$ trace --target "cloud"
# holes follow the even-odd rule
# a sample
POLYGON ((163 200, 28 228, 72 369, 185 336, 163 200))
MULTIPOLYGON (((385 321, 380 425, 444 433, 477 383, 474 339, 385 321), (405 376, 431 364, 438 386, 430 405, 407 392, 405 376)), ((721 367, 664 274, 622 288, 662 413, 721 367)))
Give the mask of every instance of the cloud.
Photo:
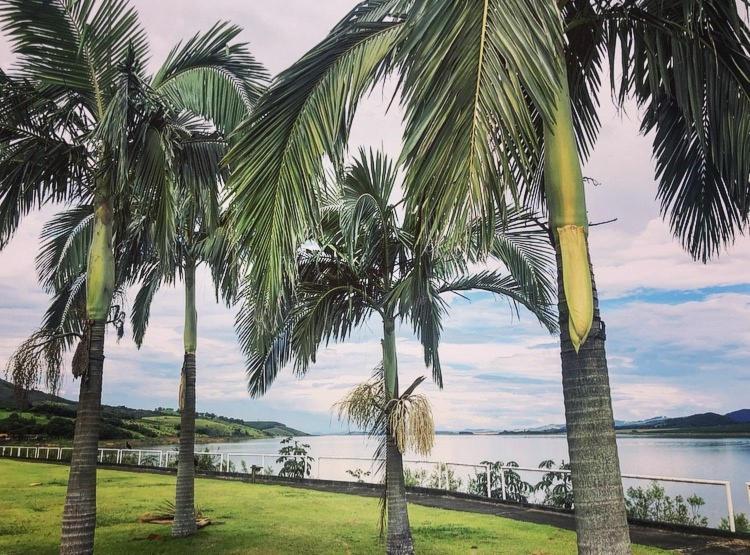
MULTIPOLYGON (((608 355, 615 415, 623 419, 645 418, 659 414, 677 415, 706 410, 727 411, 742 406, 750 396, 750 332, 750 293, 719 289, 749 285, 750 239, 743 237, 718 260, 704 266, 690 260, 659 216, 650 139, 638 134, 638 110, 630 104, 623 113, 613 108, 605 87, 601 95, 601 137, 583 171, 602 186, 587 185, 589 216, 593 222, 617 217, 617 222, 591 229, 592 258, 608 327, 608 355)), ((523 309, 518 320, 505 302, 486 295, 471 295, 468 300, 452 296, 440 351, 446 385, 442 391, 427 381, 422 387, 431 399, 439 429, 530 427, 563 421, 558 343, 523 309)), ((339 428, 330 408, 349 388, 367 378, 380 357, 379 324, 375 320, 346 343, 322 349, 315 367, 300 380, 287 368, 264 399, 250 399, 247 394, 243 358, 233 334, 234 312, 216 304, 206 273, 198 277, 199 342, 198 347, 198 409, 244 418, 280 420, 302 429, 319 432, 339 428)), ((283 69, 316 43, 352 5, 352 0, 249 2, 222 0, 187 5, 183 0, 133 1, 150 38, 153 70, 175 43, 211 26, 217 19, 232 21, 245 28, 239 39, 249 42, 250 50, 275 73, 283 69)), ((117 344, 110 333, 106 350, 104 402, 142 407, 175 406, 182 355, 182 288, 164 288, 156 298, 146 342, 140 351, 126 338, 117 344)), ((26 218, 13 242, 0 255, 0 365, 40 320, 49 298, 35 283, 34 259, 41 225, 55 210, 50 208, 26 218)), ((385 114, 395 86, 389 82, 362 102, 352 132, 352 150, 361 145, 382 147, 393 156, 398 156, 403 114, 396 104, 385 114)), ((421 348, 407 326, 398 332, 399 365, 403 385, 425 373, 421 348)), ((12 62, 7 41, 0 32, 0 59, 5 69, 12 62)), ((68 377, 64 385, 64 394, 75 399, 78 384, 68 377)))
POLYGON ((750 238, 743 236, 719 258, 704 265, 692 260, 672 236, 666 223, 659 219, 652 219, 636 234, 611 225, 592 229, 590 236, 592 256, 598 288, 604 298, 618 297, 646 289, 683 290, 748 283, 748 269, 750 265, 750 238))

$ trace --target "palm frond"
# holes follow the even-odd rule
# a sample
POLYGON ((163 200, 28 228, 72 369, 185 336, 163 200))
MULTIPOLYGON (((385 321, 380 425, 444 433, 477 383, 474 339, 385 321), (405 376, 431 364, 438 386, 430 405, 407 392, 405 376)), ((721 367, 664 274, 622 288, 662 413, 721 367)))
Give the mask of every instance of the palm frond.
POLYGON ((52 87, 59 86, 80 96, 91 113, 101 117, 106 109, 108 95, 118 73, 118 64, 126 58, 128 51, 134 51, 140 60, 147 56, 146 36, 138 21, 137 13, 126 0, 104 0, 97 2, 90 0, 7 0, 0 8, 0 22, 18 58, 17 71, 34 81, 52 87))
POLYGON ((399 50, 406 123, 402 160, 406 166, 405 185, 410 212, 421 211, 427 224, 423 230, 433 239, 464 233, 469 222, 480 218, 491 226, 496 204, 501 203, 508 192, 515 193, 516 172, 529 177, 537 167, 541 145, 533 120, 534 109, 550 120, 560 68, 557 54, 562 48, 562 21, 554 2, 529 3, 524 0, 474 0, 466 2, 416 0, 409 10, 407 39, 399 50))
POLYGON ((189 110, 210 119, 225 135, 231 134, 248 115, 264 90, 268 76, 266 70, 252 55, 245 44, 231 44, 241 32, 241 28, 227 23, 219 22, 206 32, 197 34, 183 44, 179 44, 173 48, 164 64, 155 75, 152 84, 155 89, 166 96, 178 109, 189 110))
POLYGON ((41 235, 42 244, 36 258, 36 267, 40 282, 48 291, 52 291, 70 280, 72 276, 77 276, 86 271, 88 253, 93 227, 93 209, 91 205, 84 204, 58 214, 44 226, 41 235))
POLYGON ((536 215, 523 209, 512 209, 505 210, 505 215, 497 220, 496 229, 489 252, 491 258, 503 264, 513 278, 525 290, 528 300, 542 306, 552 305, 555 297, 556 287, 554 252, 550 243, 548 234, 539 224, 536 215))
POLYGON ((133 303, 131 315, 131 321, 133 337, 135 343, 140 348, 142 345, 149 322, 151 305, 155 296, 162 284, 165 278, 165 273, 163 268, 156 262, 147 270, 143 272, 143 276, 140 282, 140 286, 133 303))
MULTIPOLYGON (((323 156, 339 160, 358 100, 385 68, 396 43, 401 26, 400 22, 362 24, 354 30, 341 31, 329 37, 275 79, 269 91, 262 97, 251 118, 242 125, 239 139, 228 155, 227 162, 233 171, 229 183, 233 213, 236 217, 234 224, 241 242, 255 259, 250 271, 257 283, 261 300, 258 309, 275 311, 284 278, 294 274, 294 253, 318 221, 318 197, 323 179, 323 156)), ((266 320, 274 322, 273 314, 266 320)))
POLYGON ((4 74, 0 84, 0 248, 5 246, 14 233, 24 216, 34 209, 47 203, 86 202, 90 199, 91 183, 90 161, 87 148, 70 140, 80 134, 85 124, 78 116, 73 105, 57 105, 36 87, 27 81, 9 77, 4 74))
POLYGON ((610 61, 612 86, 621 100, 632 94, 645 113, 641 131, 652 135, 659 182, 658 196, 663 213, 669 220, 672 231, 695 258, 705 261, 731 242, 747 223, 750 198, 748 179, 750 172, 750 32, 738 9, 737 3, 718 0, 689 0, 684 2, 644 0, 633 5, 616 5, 603 14, 607 27, 607 47, 610 61))
POLYGON ((536 300, 529 297, 526 290, 511 276, 503 276, 497 272, 487 271, 482 271, 472 274, 463 276, 446 283, 439 288, 440 293, 475 290, 488 292, 505 297, 524 306, 531 311, 550 332, 557 331, 556 313, 551 305, 539 304, 536 300))

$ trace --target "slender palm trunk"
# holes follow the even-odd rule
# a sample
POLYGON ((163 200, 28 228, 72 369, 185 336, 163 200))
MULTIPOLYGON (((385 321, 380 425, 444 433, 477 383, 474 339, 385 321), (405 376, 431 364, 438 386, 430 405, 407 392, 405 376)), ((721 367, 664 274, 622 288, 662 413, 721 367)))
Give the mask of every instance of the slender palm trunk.
POLYGON ((105 328, 114 286, 114 258, 112 250, 112 211, 108 199, 99 197, 95 208, 94 231, 89 252, 87 271, 87 306, 89 342, 87 371, 80 377, 80 389, 67 491, 63 513, 60 554, 93 554, 96 522, 96 471, 102 388, 105 328))
POLYGON ((86 374, 81 376, 80 390, 67 491, 63 514, 61 543, 60 552, 64 554, 84 554, 93 552, 96 517, 96 471, 101 403, 104 337, 105 331, 105 322, 101 320, 92 322, 89 352, 89 364, 86 374))
POLYGON ((196 371, 194 354, 185 353, 182 373, 183 385, 182 389, 183 393, 181 412, 179 454, 176 486, 175 509, 175 515, 172 530, 172 536, 182 537, 190 535, 196 532, 194 489, 195 466, 194 461, 195 421, 195 387, 196 371))
MULTIPOLYGON (((414 550, 408 515, 403 468, 403 459, 389 427, 386 432, 386 501, 387 523, 387 554, 392 555, 413 554, 414 550)), ((396 398, 398 394, 398 375, 395 339, 395 321, 391 318, 387 318, 384 323, 383 360, 387 396, 389 400, 396 398)))
POLYGON ((612 410, 605 346, 605 327, 600 318, 596 289, 594 284, 594 321, 588 339, 576 354, 567 329, 563 324, 567 322, 567 306, 562 281, 562 270, 558 253, 558 306, 560 315, 562 374, 568 445, 570 459, 579 553, 617 555, 630 553, 630 541, 612 410))
POLYGON ((195 307, 195 267, 193 261, 187 261, 185 269, 185 310, 184 341, 185 351, 181 379, 180 398, 180 438, 175 503, 175 515, 171 535, 178 537, 190 536, 196 532, 194 488, 195 469, 194 460, 196 393, 195 389, 196 375, 196 361, 195 357, 197 328, 197 315, 195 307))
POLYGON ((564 400, 579 553, 617 555, 630 554, 630 542, 613 420, 605 347, 604 326, 600 319, 588 244, 588 220, 580 161, 575 135, 567 79, 563 73, 554 124, 545 127, 545 188, 550 217, 550 225, 556 252, 558 275, 558 299, 564 400))

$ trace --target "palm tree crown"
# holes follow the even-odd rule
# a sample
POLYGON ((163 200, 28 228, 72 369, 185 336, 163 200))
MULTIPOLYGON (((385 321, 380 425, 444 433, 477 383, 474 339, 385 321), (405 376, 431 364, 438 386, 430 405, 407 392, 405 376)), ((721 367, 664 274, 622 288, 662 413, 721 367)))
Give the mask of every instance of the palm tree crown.
POLYGON ((492 259, 508 268, 508 276, 492 270, 471 271, 470 265, 481 260, 455 251, 418 251, 415 246, 417 220, 401 218, 397 204, 390 204, 396 178, 396 168, 384 154, 361 151, 350 167, 334 186, 329 185, 322 207, 321 233, 304 242, 297 254, 297 281, 287 283, 288 301, 276 326, 269 327, 261 317, 266 311, 257 306, 256 284, 248 280, 242 293, 243 305, 237 317, 237 327, 241 344, 248 357, 248 381, 250 394, 262 396, 285 364, 294 361, 296 374, 305 374, 321 345, 347 339, 354 329, 378 315, 385 321, 400 320, 411 324, 423 347, 425 364, 432 369, 434 381, 442 387, 442 373, 438 350, 443 318, 447 310, 444 294, 473 290, 485 291, 504 296, 527 307, 550 329, 555 329, 554 314, 550 307, 551 285, 548 272, 551 257, 545 233, 531 222, 525 213, 513 212, 494 235, 491 249, 492 259))

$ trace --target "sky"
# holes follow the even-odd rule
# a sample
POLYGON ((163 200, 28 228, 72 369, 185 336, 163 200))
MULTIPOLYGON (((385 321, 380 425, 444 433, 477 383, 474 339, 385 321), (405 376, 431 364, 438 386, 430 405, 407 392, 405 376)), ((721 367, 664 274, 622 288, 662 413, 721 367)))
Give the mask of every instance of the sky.
MULTIPOLYGON (((585 165, 584 174, 599 184, 587 183, 588 212, 592 223, 616 219, 614 223, 590 228, 591 253, 607 332, 607 348, 615 419, 628 420, 712 411, 722 413, 750 406, 750 239, 742 237, 716 260, 706 265, 693 262, 671 235, 659 214, 650 139, 638 134, 638 109, 632 105, 618 112, 605 91, 601 99, 602 131, 594 152, 585 165)), ((430 399, 438 430, 522 428, 564 422, 558 341, 523 311, 517 319, 504 299, 479 294, 451 300, 440 350, 445 384, 443 391, 428 383, 421 389, 430 399)), ((246 392, 243 358, 233 334, 234 311, 216 304, 209 276, 200 272, 197 285, 199 319, 197 409, 250 420, 278 420, 307 432, 322 433, 345 430, 330 408, 352 387, 365 379, 380 359, 379 323, 375 320, 345 343, 328 345, 303 380, 286 370, 263 399, 251 399, 246 392)), ((151 41, 152 67, 157 67, 173 45, 220 20, 229 20, 244 28, 241 38, 272 74, 281 71, 308 50, 354 5, 353 0, 211 0, 134 0, 151 41)), ((176 406, 182 353, 182 288, 164 289, 157 295, 145 343, 139 351, 127 336, 118 343, 110 332, 106 352, 103 403, 136 407, 176 406)), ((52 206, 26 218, 9 246, 0 253, 0 364, 2 368, 17 344, 37 326, 50 299, 36 283, 34 263, 42 223, 55 212, 52 206)), ((363 145, 399 155, 402 116, 397 107, 386 111, 390 99, 388 86, 373 92, 357 113, 350 144, 352 151, 363 145)), ((399 330, 397 346, 402 384, 429 373, 422 361, 421 348, 406 325, 399 330)), ((0 67, 8 69, 13 60, 7 40, 0 30, 0 67)), ((77 399, 78 384, 67 371, 60 394, 77 399)))

